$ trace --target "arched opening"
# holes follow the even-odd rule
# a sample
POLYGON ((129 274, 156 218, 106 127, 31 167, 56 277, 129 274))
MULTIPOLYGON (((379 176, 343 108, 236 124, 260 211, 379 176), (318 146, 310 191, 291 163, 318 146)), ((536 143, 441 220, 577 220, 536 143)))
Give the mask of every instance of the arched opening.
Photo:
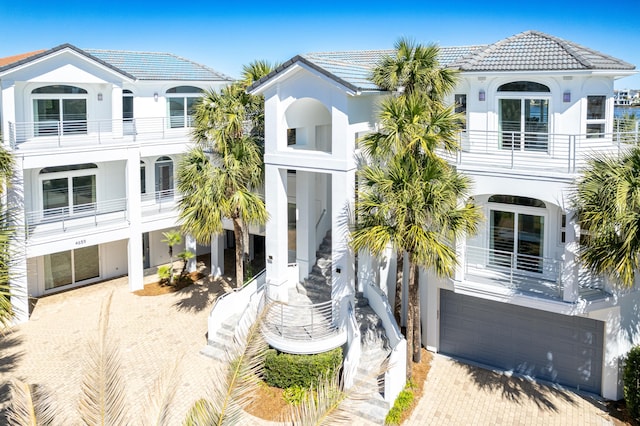
POLYGON ((40 170, 42 194, 43 215, 47 217, 63 216, 90 211, 96 209, 96 173, 97 165, 93 163, 48 167, 40 170))
POLYGON ((285 113, 285 123, 287 130, 287 145, 299 149, 314 150, 326 152, 331 152, 332 148, 331 133, 331 114, 323 104, 317 100, 309 98, 303 98, 295 101, 288 107, 285 113))
POLYGON ((514 81, 502 85, 498 88, 499 110, 500 149, 544 152, 548 151, 549 113, 550 91, 548 86, 540 83, 528 81, 514 81))
POLYGON ((155 161, 155 183, 156 197, 163 198, 172 198, 174 193, 173 165, 173 161, 170 157, 162 156, 155 161))
POLYGON ((200 88, 192 86, 177 86, 166 90, 167 108, 167 115, 169 119, 169 128, 176 128, 191 127, 192 123, 192 117, 195 111, 195 107, 201 96, 204 91, 200 88))
POLYGON ((65 134, 87 134, 87 91, 79 87, 66 85, 49 85, 37 88, 32 91, 33 103, 34 132, 35 136, 51 136, 65 134))

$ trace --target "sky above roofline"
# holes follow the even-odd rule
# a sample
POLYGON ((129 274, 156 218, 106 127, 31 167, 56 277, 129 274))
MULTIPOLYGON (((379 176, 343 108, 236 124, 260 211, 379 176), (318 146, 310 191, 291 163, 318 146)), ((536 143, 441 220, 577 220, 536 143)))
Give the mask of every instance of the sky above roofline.
MULTIPOLYGON (((248 0, 239 5, 196 0, 175 7, 163 2, 126 2, 119 0, 108 2, 90 2, 71 0, 56 4, 29 0, 18 2, 1 2, 0 13, 3 22, 0 28, 0 58, 69 43, 82 48, 168 52, 200 63, 232 77, 239 77, 244 64, 256 59, 281 62, 306 52, 376 49, 388 49, 402 35, 423 43, 434 42, 442 46, 461 46, 492 43, 526 30, 537 30, 592 48, 640 67, 640 32, 634 21, 640 14, 640 3, 636 0, 620 0, 605 10, 577 0, 555 2, 553 6, 533 8, 530 3, 507 1, 483 2, 460 0, 456 2, 415 2, 406 8, 392 2, 354 0, 349 2, 329 0, 323 2, 269 3, 248 0)), ((615 88, 640 89, 640 74, 616 81, 615 88)))

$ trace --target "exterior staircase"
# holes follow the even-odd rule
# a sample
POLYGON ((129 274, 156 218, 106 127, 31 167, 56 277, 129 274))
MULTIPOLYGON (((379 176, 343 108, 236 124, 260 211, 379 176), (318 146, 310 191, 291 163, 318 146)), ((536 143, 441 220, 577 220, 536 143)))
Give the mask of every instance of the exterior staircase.
POLYGON ((358 404, 355 411, 356 415, 376 424, 383 424, 386 416, 390 408, 390 404, 384 400, 384 364, 391 352, 388 339, 381 320, 369 305, 367 299, 363 297, 362 293, 357 293, 355 314, 360 330, 362 351, 354 382, 358 393, 369 395, 369 399, 365 400, 358 404))
POLYGON ((208 336, 208 340, 207 344, 200 352, 200 353, 213 359, 226 362, 229 361, 229 353, 233 350, 235 329, 243 313, 240 312, 230 317, 226 320, 222 322, 220 327, 214 336, 208 336))
POLYGON ((332 284, 331 279, 332 255, 331 251, 332 247, 331 233, 330 229, 325 236, 321 244, 316 252, 316 261, 310 273, 303 283, 298 283, 295 288, 289 292, 289 297, 290 303, 296 303, 303 304, 308 303, 315 304, 329 301, 331 298, 332 284))

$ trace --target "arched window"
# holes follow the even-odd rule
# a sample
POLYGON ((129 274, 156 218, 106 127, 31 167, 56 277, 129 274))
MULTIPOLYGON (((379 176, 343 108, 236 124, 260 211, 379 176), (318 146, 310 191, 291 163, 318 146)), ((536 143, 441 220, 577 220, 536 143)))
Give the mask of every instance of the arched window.
POLYGON ((141 194, 145 194, 146 192, 146 165, 144 161, 140 161, 140 176, 141 194))
POLYGON ((43 215, 47 217, 66 216, 90 211, 96 209, 96 173, 97 165, 92 163, 48 167, 40 170, 42 193, 43 215))
POLYGON ((193 86, 178 86, 168 89, 166 92, 167 105, 169 121, 169 128, 175 128, 190 127, 192 123, 192 116, 195 110, 195 106, 204 90, 193 86))
POLYGON ((534 82, 528 81, 516 81, 501 85, 498 89, 498 92, 550 92, 550 89, 546 85, 534 82))
POLYGON ((87 90, 78 87, 66 85, 49 85, 32 90, 33 103, 34 133, 37 136, 47 136, 65 134, 87 134, 87 90))
POLYGON ((170 157, 162 156, 155 161, 155 187, 157 196, 164 198, 167 197, 173 197, 173 161, 170 157))
POLYGON ((549 116, 549 108, 550 96, 545 94, 550 93, 549 87, 543 84, 529 81, 516 81, 502 84, 498 89, 500 141, 500 148, 515 151, 529 151, 546 152, 548 148, 549 116))
POLYGON ((502 195, 492 195, 488 201, 495 203, 509 204, 523 206, 528 207, 547 208, 544 202, 540 200, 532 198, 522 196, 502 195))

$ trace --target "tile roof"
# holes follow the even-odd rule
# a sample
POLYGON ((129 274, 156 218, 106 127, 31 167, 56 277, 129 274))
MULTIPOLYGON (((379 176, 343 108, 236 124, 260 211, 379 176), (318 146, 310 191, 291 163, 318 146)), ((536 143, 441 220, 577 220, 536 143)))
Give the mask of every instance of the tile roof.
POLYGON ((484 47, 482 51, 462 57, 448 65, 463 71, 540 71, 563 70, 634 70, 634 66, 619 59, 585 47, 578 44, 536 31, 526 31, 484 47))
POLYGON ((0 59, 0 72, 12 68, 65 49, 70 49, 130 78, 140 80, 172 80, 195 81, 233 81, 232 78, 205 66, 169 53, 86 49, 81 49, 69 44, 64 44, 48 50, 41 50, 0 59))
MULTIPOLYGON (((442 66, 467 71, 543 71, 564 70, 568 71, 579 70, 635 70, 634 66, 621 60, 574 43, 536 31, 527 31, 488 45, 478 45, 458 47, 440 47, 439 61, 442 66)), ((354 91, 363 90, 379 90, 369 79, 372 70, 385 55, 392 55, 394 50, 367 50, 369 51, 319 52, 297 56, 251 86, 250 91, 255 89, 295 62, 303 62, 330 77, 354 91)))
POLYGON ((131 75, 140 80, 175 80, 232 81, 232 78, 203 65, 169 53, 157 52, 143 52, 108 50, 83 49, 89 54, 131 75))

